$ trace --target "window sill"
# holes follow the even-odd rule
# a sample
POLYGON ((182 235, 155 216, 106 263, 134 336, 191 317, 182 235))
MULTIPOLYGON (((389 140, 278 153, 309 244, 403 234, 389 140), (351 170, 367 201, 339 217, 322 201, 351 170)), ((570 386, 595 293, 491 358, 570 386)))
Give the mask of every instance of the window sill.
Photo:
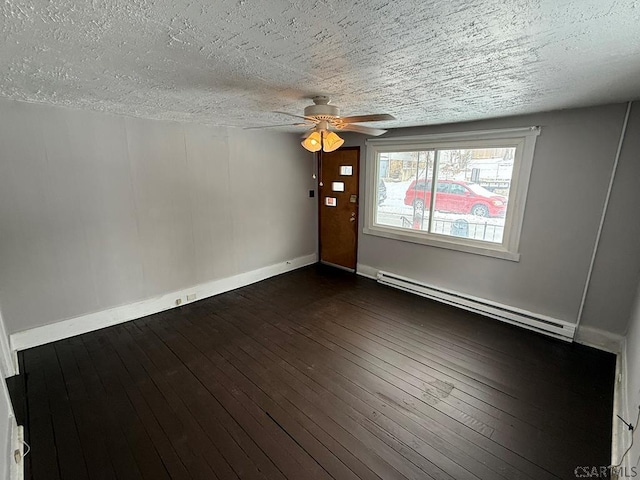
POLYGON ((519 262, 520 258, 520 254, 506 249, 501 245, 492 245, 475 241, 465 241, 458 238, 449 239, 443 236, 428 235, 423 233, 413 233, 405 230, 395 229, 391 227, 376 226, 370 227, 366 227, 362 230, 364 234, 435 247, 464 252, 465 253, 487 256, 510 261, 519 262))

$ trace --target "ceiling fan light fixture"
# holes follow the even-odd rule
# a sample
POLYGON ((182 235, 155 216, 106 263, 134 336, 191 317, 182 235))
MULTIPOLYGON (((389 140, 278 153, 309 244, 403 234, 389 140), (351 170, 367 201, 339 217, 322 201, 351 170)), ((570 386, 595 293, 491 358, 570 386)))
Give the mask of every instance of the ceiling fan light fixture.
POLYGON ((329 132, 325 135, 324 139, 323 152, 332 152, 336 150, 344 144, 344 140, 340 137, 334 132, 329 132))
POLYGON ((301 144, 305 149, 311 152, 315 152, 319 151, 322 147, 322 138, 320 132, 314 131, 302 141, 301 144))

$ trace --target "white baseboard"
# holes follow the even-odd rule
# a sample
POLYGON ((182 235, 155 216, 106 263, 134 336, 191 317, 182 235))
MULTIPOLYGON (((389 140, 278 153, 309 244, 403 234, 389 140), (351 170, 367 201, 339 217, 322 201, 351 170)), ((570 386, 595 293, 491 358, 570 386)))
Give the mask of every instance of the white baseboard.
POLYGON ((317 254, 312 254, 222 279, 216 280, 134 303, 65 320, 15 333, 10 335, 11 348, 14 352, 45 344, 132 320, 180 306, 254 283, 276 275, 300 268, 317 262, 317 254), (195 295, 195 299, 187 301, 187 296, 195 295), (175 304, 179 298, 180 305, 175 304))
POLYGON ((356 273, 359 275, 375 280, 377 280, 377 277, 378 269, 371 267, 370 266, 358 263, 356 269, 356 273))
POLYGON ((616 354, 621 352, 624 337, 620 335, 616 334, 592 327, 580 325, 577 330, 574 340, 578 343, 616 354))

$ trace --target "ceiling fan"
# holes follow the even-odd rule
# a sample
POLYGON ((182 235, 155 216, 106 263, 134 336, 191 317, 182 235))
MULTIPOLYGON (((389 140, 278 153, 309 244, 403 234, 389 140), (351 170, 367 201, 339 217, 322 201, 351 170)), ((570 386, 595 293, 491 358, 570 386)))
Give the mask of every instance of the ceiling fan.
POLYGON ((290 124, 286 126, 302 126, 311 127, 310 131, 302 142, 302 146, 309 151, 314 152, 321 150, 328 152, 334 151, 345 142, 332 130, 345 131, 351 131, 374 136, 385 134, 387 130, 358 125, 358 123, 392 120, 396 118, 388 114, 375 114, 355 116, 341 117, 339 107, 329 104, 331 99, 327 96, 313 96, 314 105, 307 106, 304 110, 304 115, 297 115, 286 112, 274 112, 304 119, 304 123, 290 124))

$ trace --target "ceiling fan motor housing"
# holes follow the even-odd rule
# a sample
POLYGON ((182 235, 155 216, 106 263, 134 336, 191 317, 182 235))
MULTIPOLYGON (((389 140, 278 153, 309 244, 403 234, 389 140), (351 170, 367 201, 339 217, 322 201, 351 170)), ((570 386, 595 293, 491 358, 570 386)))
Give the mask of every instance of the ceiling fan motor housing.
POLYGON ((313 117, 319 120, 332 120, 340 116, 340 112, 338 107, 333 105, 329 105, 329 97, 323 96, 313 97, 314 105, 308 106, 304 109, 304 115, 308 117, 313 117))

